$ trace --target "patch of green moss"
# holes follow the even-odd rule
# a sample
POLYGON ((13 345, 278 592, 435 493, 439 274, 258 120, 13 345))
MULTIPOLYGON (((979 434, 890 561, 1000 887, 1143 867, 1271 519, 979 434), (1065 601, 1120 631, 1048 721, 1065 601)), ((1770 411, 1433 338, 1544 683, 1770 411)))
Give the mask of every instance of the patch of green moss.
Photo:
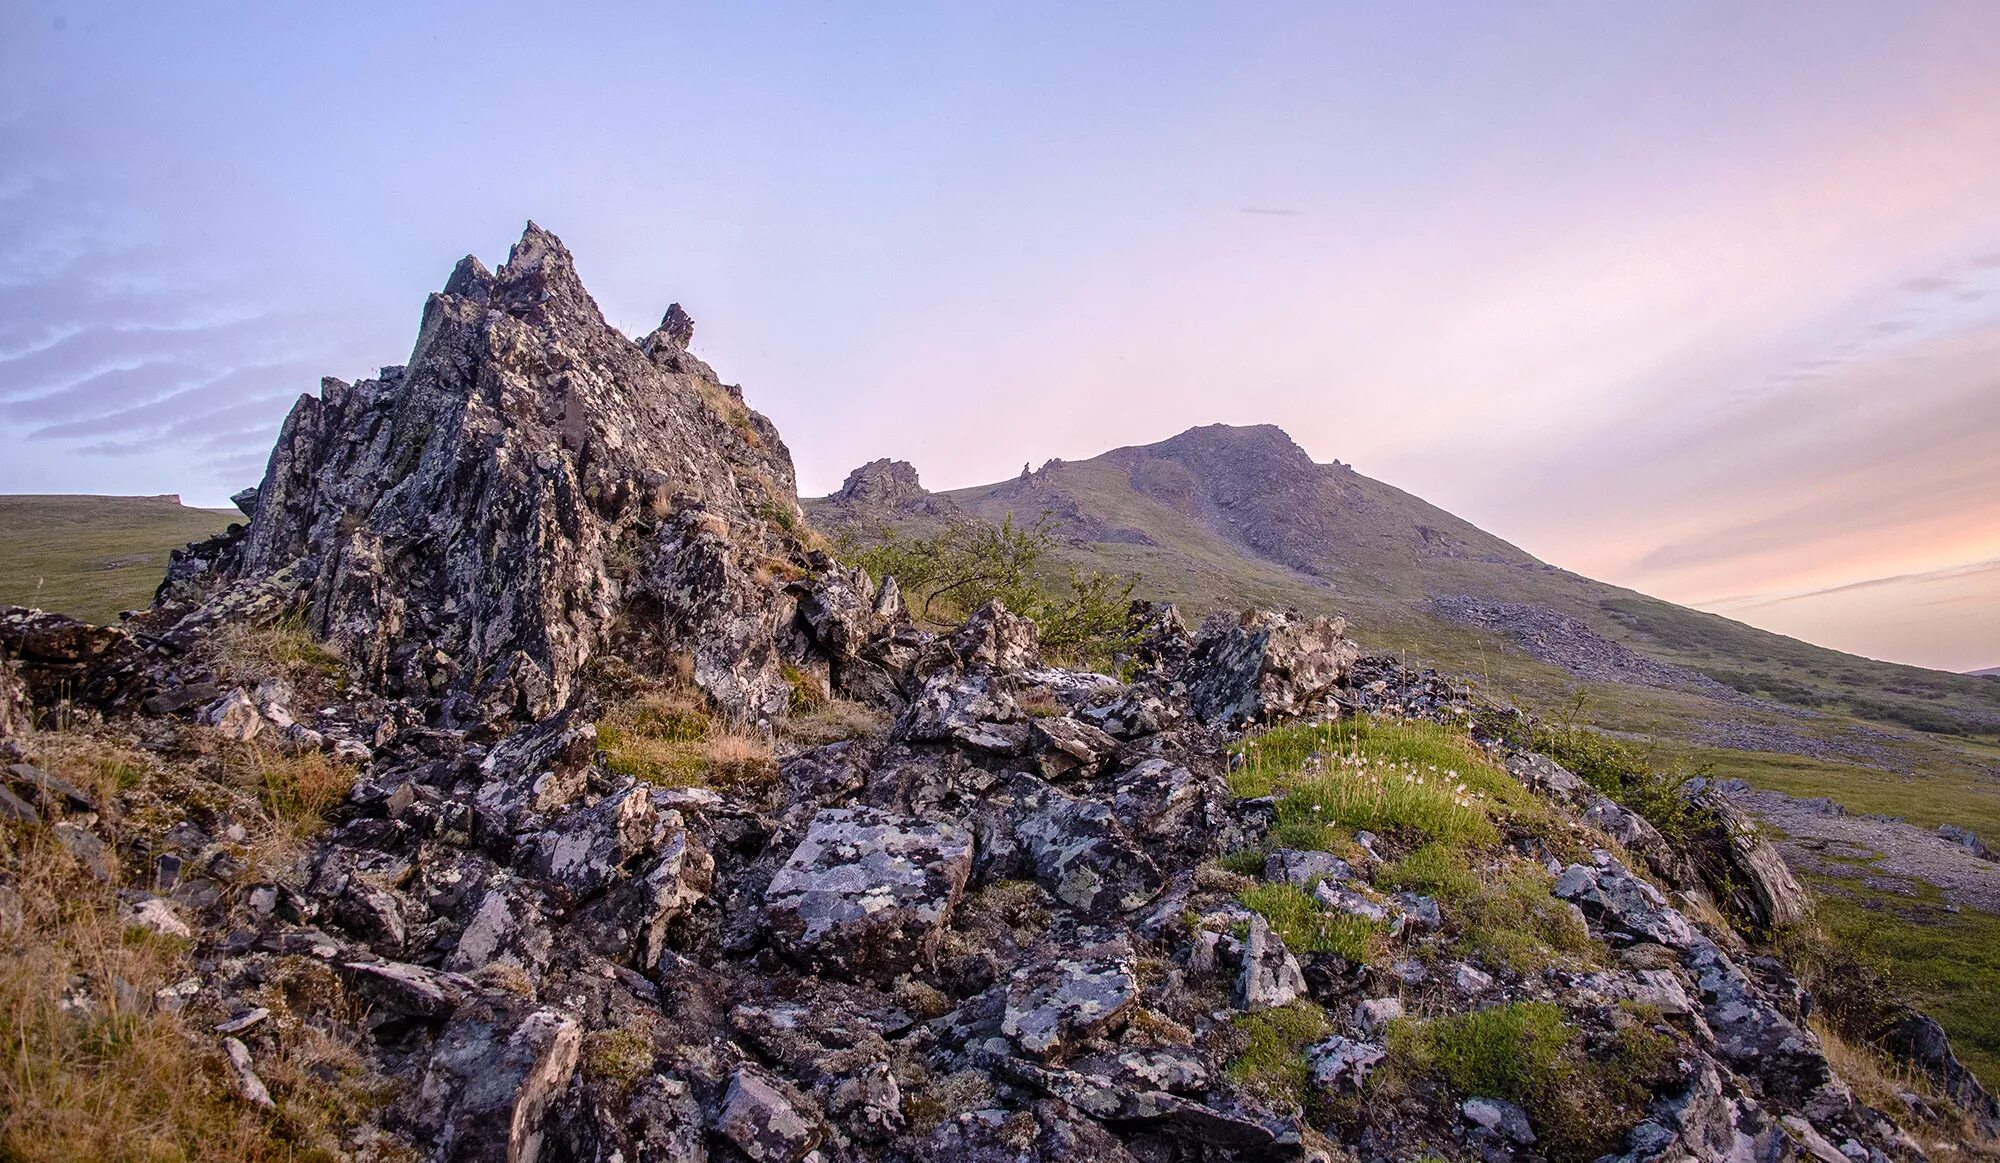
POLYGON ((1357 916, 1325 910, 1311 895, 1291 884, 1274 883, 1258 885, 1241 893, 1239 898, 1246 907, 1263 916, 1292 953, 1332 952, 1357 963, 1370 960, 1386 930, 1381 924, 1357 916))

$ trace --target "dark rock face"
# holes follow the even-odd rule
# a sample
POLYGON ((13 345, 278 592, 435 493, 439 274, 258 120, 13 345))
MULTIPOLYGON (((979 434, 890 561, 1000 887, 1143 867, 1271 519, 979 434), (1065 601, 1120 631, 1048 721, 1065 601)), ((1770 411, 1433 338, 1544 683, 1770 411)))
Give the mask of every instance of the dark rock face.
POLYGON ((1203 722, 1231 727, 1306 714, 1334 690, 1359 658, 1360 650, 1345 638, 1344 620, 1308 619, 1255 609, 1242 614, 1224 611, 1204 621, 1183 668, 1192 710, 1203 722))
MULTIPOLYGON (((468 257, 428 304, 409 364, 352 385, 328 379, 317 397, 301 397, 281 430, 240 549, 220 570, 231 580, 279 578, 296 589, 310 628, 390 693, 454 696, 459 719, 545 715, 569 700, 579 670, 603 645, 621 615, 679 636, 716 634, 768 643, 789 619, 753 574, 760 555, 783 556, 764 526, 768 514, 797 516, 792 465, 774 428, 684 355, 693 324, 677 306, 643 347, 607 326, 559 240, 532 224, 497 273, 468 257)), ((749 718, 770 713, 776 662, 707 670, 697 678, 749 718)))

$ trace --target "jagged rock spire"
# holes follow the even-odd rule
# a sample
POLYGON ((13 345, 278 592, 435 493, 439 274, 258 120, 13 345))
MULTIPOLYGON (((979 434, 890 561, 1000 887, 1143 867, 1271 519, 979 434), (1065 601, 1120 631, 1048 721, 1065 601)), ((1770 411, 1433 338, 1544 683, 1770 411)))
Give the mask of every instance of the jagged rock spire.
MULTIPOLYGON (((765 713, 783 683, 775 649, 754 647, 778 629, 746 598, 685 610, 671 580, 677 569, 708 568, 713 590, 742 581, 734 556, 765 554, 766 515, 797 510, 793 466, 775 428, 733 396, 697 382, 713 374, 682 351, 644 350, 605 323, 560 239, 531 222, 497 272, 467 256, 428 303, 410 364, 353 385, 332 379, 296 404, 273 451, 241 555, 225 573, 242 580, 282 578, 297 586, 310 626, 391 691, 445 695, 460 720, 507 710, 538 716, 568 700, 578 671, 616 625, 644 622, 660 635, 733 643, 733 652, 702 670, 718 697, 751 719, 765 713), (698 510, 712 520, 701 537, 662 519, 698 510)), ((691 338, 693 322, 676 306, 661 329, 671 342, 691 338)))

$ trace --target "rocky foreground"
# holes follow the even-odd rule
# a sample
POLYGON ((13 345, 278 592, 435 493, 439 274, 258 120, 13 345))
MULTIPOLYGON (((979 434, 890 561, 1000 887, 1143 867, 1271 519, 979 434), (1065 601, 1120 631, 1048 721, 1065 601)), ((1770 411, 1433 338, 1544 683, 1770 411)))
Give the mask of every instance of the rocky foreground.
MULTIPOLYGON (((992 604, 947 633, 914 624, 893 582, 842 567, 805 528, 778 433, 688 350, 694 325, 678 307, 636 345, 605 324, 558 240, 532 225, 497 272, 467 258, 428 304, 410 364, 298 401, 239 528, 179 554, 153 608, 112 629, 16 609, 0 615, 0 725, 11 787, 0 798, 17 851, 64 852, 117 892, 125 923, 182 941, 189 975, 151 993, 84 974, 65 985, 65 1013, 177 1013, 274 1135, 335 1156, 465 1160, 833 1160, 1691 1159, 1874 1163, 1981 1152, 2000 1114, 1922 1015, 1897 1010, 1882 1036, 1908 1072, 1886 1089, 1829 1060, 1809 991, 1752 939, 1804 924, 1806 900, 1770 848, 1718 797, 1701 836, 1671 838, 1515 739, 1514 716, 1437 677, 1359 654, 1339 623, 1261 611, 1213 615, 1191 631, 1169 607, 1138 610, 1146 631, 1117 677, 1049 664, 1032 623, 992 604), (291 1069, 308 1035, 340 1047, 367 1097, 307 1126, 315 1072, 291 1069), (318 833, 260 849, 255 838, 297 789, 304 769, 339 779, 318 833), (63 770, 77 736, 116 741, 167 781, 86 784, 63 770), (231 783, 237 755, 251 756, 262 784, 231 783)), ((24 942, 33 882, 21 858, 5 866, 9 942, 24 942)))

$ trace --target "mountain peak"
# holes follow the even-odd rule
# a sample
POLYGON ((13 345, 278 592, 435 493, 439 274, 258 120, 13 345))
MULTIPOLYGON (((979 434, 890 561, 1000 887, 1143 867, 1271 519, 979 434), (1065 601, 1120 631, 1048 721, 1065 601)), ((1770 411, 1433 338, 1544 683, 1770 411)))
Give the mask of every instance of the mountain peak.
POLYGON ((1221 457, 1233 464, 1263 464, 1275 468, 1301 470, 1314 466, 1312 459, 1283 428, 1269 423, 1241 426, 1218 423, 1194 427, 1166 440, 1144 447, 1148 451, 1177 459, 1221 457))

